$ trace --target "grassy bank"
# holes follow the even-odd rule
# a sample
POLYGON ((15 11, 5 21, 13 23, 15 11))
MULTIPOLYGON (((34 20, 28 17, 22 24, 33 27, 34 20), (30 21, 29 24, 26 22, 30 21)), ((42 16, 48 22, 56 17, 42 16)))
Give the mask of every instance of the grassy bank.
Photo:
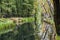
POLYGON ((57 35, 57 36, 56 40, 60 40, 60 36, 57 35))

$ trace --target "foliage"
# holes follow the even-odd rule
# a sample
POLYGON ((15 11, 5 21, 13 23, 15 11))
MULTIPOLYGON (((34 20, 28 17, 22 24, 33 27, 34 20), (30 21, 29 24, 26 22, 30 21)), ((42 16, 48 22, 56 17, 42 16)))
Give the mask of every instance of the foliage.
POLYGON ((32 16, 30 15, 34 14, 34 4, 33 6, 34 0, 16 0, 16 6, 17 4, 16 8, 17 6, 17 12, 18 16, 23 16, 21 17, 28 16, 32 16), (18 5, 18 3, 19 3, 19 4, 18 5))
MULTIPOLYGON (((16 25, 17 24, 13 22, 15 21, 9 19, 9 18, 4 19, 6 18, 0 18, 0 34, 6 33, 15 29, 16 25)), ((19 21, 21 20, 21 22, 19 22, 20 24, 21 25, 25 23, 27 23, 34 22, 34 18, 32 17, 25 17, 27 18, 23 18, 17 21, 19 21)))
POLYGON ((2 18, 1 20, 0 18, 0 35, 8 32, 13 30, 15 27, 15 23, 12 22, 14 21, 10 21, 12 20, 2 18))
POLYGON ((0 14, 4 16, 4 17, 10 15, 8 16, 12 16, 12 11, 14 11, 13 15, 15 13, 17 12, 15 12, 16 10, 15 1, 13 0, 1 0, 0 6, 1 12, 0 10, 0 14), (13 8, 14 10, 12 10, 13 8))
POLYGON ((35 11, 34 6, 34 0, 1 0, 0 3, 0 14, 4 17, 26 17, 29 16, 27 17, 34 15, 35 11))
POLYGON ((52 18, 53 16, 50 14, 52 10, 49 10, 52 9, 49 7, 50 5, 48 3, 50 3, 51 4, 50 1, 48 2, 46 0, 44 1, 44 0, 2 0, 0 1, 0 8, 1 10, 0 10, 0 14, 2 14, 0 15, 1 17, 21 17, 22 19, 20 19, 18 20, 19 23, 24 23, 20 25, 15 25, 15 22, 13 22, 12 20, 9 19, 6 19, 6 20, 5 19, 1 19, 1 21, 0 21, 0 26, 2 27, 0 29, 3 32, 7 31, 7 29, 9 30, 10 28, 11 27, 12 30, 12 27, 15 27, 15 29, 13 31, 6 32, 6 34, 5 33, 0 36, 1 40, 40 40, 41 39, 41 40, 44 40, 45 39, 46 40, 54 39, 52 37, 54 36, 55 37, 55 31, 54 31, 54 21, 53 21, 53 18, 52 18), (45 14, 42 16, 42 14, 45 14), (44 19, 46 19, 45 21, 44 19), (44 5, 44 4, 46 4, 44 5), (46 8, 44 9, 44 8, 46 8), (36 17, 34 18, 34 17, 36 17), (51 24, 53 24, 51 25, 51 24), (5 28, 7 28, 5 29, 5 28), (53 33, 51 34, 51 33, 53 33), (2 16, 1 15, 2 15, 2 16), (23 18, 22 18, 23 17, 23 18), (4 21, 5 20, 5 21, 4 21), (52 36, 53 35, 53 36, 52 36), (1 38, 2 37, 2 38, 1 38), (48 38, 49 37, 49 38, 48 38))

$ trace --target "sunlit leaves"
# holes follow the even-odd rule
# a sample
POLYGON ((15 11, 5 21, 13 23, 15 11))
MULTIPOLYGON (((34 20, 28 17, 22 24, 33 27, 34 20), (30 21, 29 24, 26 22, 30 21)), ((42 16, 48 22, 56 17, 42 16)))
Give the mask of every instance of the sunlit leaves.
POLYGON ((15 28, 15 23, 14 25, 13 21, 10 21, 12 20, 2 18, 1 20, 0 18, 0 34, 1 34, 11 31, 15 28))

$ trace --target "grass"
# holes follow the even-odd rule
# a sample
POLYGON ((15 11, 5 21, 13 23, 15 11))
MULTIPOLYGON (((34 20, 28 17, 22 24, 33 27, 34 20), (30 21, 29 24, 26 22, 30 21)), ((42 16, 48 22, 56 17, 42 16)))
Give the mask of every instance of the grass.
POLYGON ((60 40, 60 36, 58 36, 57 35, 56 40, 60 40))

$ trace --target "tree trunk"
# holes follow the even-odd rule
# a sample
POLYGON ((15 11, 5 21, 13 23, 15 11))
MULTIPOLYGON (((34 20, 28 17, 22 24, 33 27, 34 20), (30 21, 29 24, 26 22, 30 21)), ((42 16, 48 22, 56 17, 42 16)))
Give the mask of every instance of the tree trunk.
POLYGON ((40 28, 38 29, 40 32, 38 34, 41 40, 55 40, 56 32, 54 20, 54 9, 53 0, 38 0, 38 4, 39 2, 37 9, 38 7, 38 11, 36 15, 37 19, 36 24, 38 25, 36 26, 40 28))

